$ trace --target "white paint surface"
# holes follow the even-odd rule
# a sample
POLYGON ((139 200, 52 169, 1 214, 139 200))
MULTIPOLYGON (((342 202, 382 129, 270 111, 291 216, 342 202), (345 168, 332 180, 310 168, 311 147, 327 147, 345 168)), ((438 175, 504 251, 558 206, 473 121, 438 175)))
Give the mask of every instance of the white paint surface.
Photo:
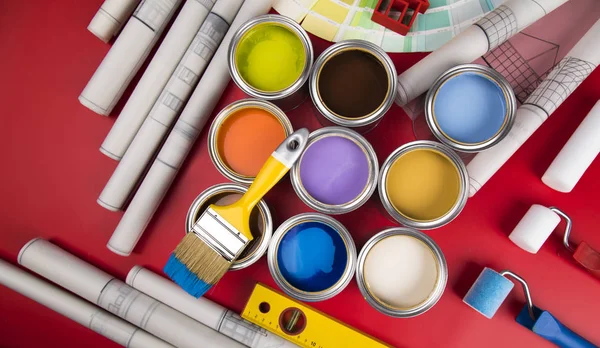
POLYGON ((425 301, 434 290, 438 276, 438 271, 435 257, 431 249, 425 244, 416 238, 409 236, 400 235, 385 238, 373 246, 365 258, 364 271, 365 280, 371 294, 390 307, 406 309, 415 307, 425 301))

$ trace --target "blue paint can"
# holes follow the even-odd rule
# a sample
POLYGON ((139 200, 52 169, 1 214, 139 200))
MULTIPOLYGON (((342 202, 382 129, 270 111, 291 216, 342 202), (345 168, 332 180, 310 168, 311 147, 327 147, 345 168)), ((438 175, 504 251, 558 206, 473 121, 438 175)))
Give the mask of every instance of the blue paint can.
POLYGON ((516 113, 516 98, 510 85, 504 77, 493 69, 485 66, 473 64, 466 64, 457 66, 447 71, 436 80, 426 96, 425 107, 425 114, 427 123, 432 132, 437 139, 456 150, 464 152, 477 152, 490 148, 502 140, 512 128, 516 113))
POLYGON ((326 215, 315 213, 305 213, 293 217, 284 222, 276 231, 269 246, 268 255, 268 263, 270 272, 278 286, 288 295, 296 299, 309 302, 319 301, 328 299, 340 293, 352 279, 356 265, 357 254, 354 242, 346 228, 336 220, 326 215))

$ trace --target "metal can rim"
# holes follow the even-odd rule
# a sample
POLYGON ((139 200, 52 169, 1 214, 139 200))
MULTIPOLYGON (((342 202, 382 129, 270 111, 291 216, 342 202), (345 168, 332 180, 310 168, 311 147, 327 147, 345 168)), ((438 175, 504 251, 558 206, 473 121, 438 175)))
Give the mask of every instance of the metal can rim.
POLYGON ((355 131, 350 129, 338 126, 322 127, 315 131, 311 132, 306 148, 307 150, 311 144, 325 137, 338 135, 353 141, 365 152, 369 165, 369 178, 363 190, 359 195, 349 202, 339 205, 332 205, 323 203, 318 201, 309 194, 304 187, 300 175, 300 167, 305 151, 291 169, 290 176, 293 189, 301 200, 309 207, 321 213, 336 215, 350 212, 357 209, 366 203, 376 190, 378 181, 379 171, 379 164, 375 150, 369 142, 361 135, 355 131))
POLYGON ((328 48, 318 57, 313 66, 309 82, 309 90, 311 98, 319 113, 325 117, 328 121, 341 126, 353 128, 368 126, 380 120, 390 108, 394 102, 397 83, 397 75, 395 67, 391 59, 383 49, 376 45, 368 41, 362 40, 344 40, 332 45, 328 48), (341 52, 356 49, 370 53, 378 59, 386 71, 388 78, 388 92, 383 102, 379 107, 371 113, 362 117, 354 118, 350 118, 339 115, 330 110, 324 103, 320 97, 318 86, 318 77, 327 60, 341 52))
POLYGON ((378 182, 380 200, 388 214, 396 221, 406 226, 418 229, 423 229, 427 230, 441 227, 447 224, 456 218, 465 206, 468 198, 469 178, 465 164, 455 151, 443 144, 433 141, 422 140, 407 143, 401 146, 392 152, 385 161, 380 170, 378 182), (445 155, 456 167, 459 175, 460 183, 460 191, 457 200, 451 210, 437 219, 426 221, 419 221, 408 218, 396 210, 390 200, 387 194, 387 190, 386 181, 388 173, 393 163, 402 155, 408 152, 419 148, 436 150, 445 155))
MULTIPOLYGON (((254 253, 248 256, 244 259, 234 261, 229 270, 238 270, 243 269, 257 262, 266 252, 273 234, 273 219, 269 208, 265 201, 261 199, 257 205, 263 221, 264 228, 263 235, 263 239, 254 253)), ((245 186, 240 184, 230 183, 224 183, 211 186, 198 195, 193 201, 186 215, 185 224, 185 234, 189 233, 196 222, 194 218, 201 206, 205 204, 208 199, 218 194, 230 192, 243 194, 249 189, 245 186)))
POLYGON ((469 153, 482 151, 490 148, 497 144, 508 135, 514 124, 516 116, 517 102, 513 89, 508 81, 502 75, 492 68, 483 65, 475 64, 462 64, 449 69, 437 78, 427 93, 425 99, 425 116, 427 124, 434 135, 439 141, 456 150, 469 153), (466 72, 472 72, 481 74, 497 84, 501 89, 504 95, 506 103, 506 113, 504 122, 501 128, 490 138, 481 142, 475 143, 466 143, 458 141, 446 135, 439 126, 435 118, 434 107, 434 100, 439 90, 444 83, 456 76, 466 72))
POLYGON ((270 241, 267 256, 269 270, 275 282, 285 293, 291 297, 302 301, 313 302, 325 300, 333 297, 343 291, 353 278, 356 269, 357 253, 355 244, 348 230, 337 220, 329 216, 318 213, 303 213, 294 216, 285 221, 278 227, 270 241), (337 282, 329 288, 318 292, 309 292, 298 289, 293 286, 286 281, 279 271, 277 260, 277 253, 281 239, 291 228, 303 222, 320 222, 328 225, 338 232, 343 241, 346 246, 347 254, 347 264, 343 274, 337 282))
POLYGON ((272 101, 285 98, 300 90, 309 78, 313 63, 314 57, 314 52, 310 38, 305 30, 297 23, 288 17, 280 15, 268 14, 252 18, 240 26, 233 36, 228 49, 228 63, 229 71, 233 81, 243 92, 252 97, 272 101), (282 90, 273 92, 263 91, 255 88, 251 86, 243 79, 238 70, 235 61, 235 53, 240 40, 253 26, 264 23, 275 23, 284 26, 296 34, 302 42, 306 55, 306 61, 302 72, 300 76, 293 84, 282 90))
POLYGON ((267 111, 277 118, 281 123, 284 129, 286 137, 293 133, 293 127, 287 115, 278 107, 270 102, 252 98, 246 98, 234 102, 228 105, 219 112, 211 124, 208 135, 208 151, 212 162, 220 173, 228 179, 234 182, 246 185, 250 185, 253 181, 255 177, 247 177, 239 174, 230 169, 221 159, 218 149, 217 140, 218 131, 221 125, 231 114, 237 110, 250 107, 256 107, 267 111))
POLYGON ((383 230, 371 237, 363 247, 358 255, 356 271, 356 278, 359 289, 362 295, 370 305, 380 312, 389 316, 399 318, 408 318, 420 315, 432 308, 439 300, 443 294, 447 283, 448 275, 448 269, 445 257, 439 246, 427 235, 415 229, 406 227, 392 227, 383 230), (435 257, 438 268, 438 276, 434 290, 426 300, 415 307, 408 309, 399 309, 388 306, 380 302, 371 294, 366 285, 366 280, 364 276, 364 265, 367 255, 374 245, 386 238, 398 235, 406 235, 417 239, 422 242, 430 248, 435 257))

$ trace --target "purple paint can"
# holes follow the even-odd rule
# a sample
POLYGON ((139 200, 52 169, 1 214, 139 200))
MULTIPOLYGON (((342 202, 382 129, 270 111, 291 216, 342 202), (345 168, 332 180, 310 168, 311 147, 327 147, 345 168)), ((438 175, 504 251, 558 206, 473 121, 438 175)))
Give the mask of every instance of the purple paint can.
POLYGON ((356 209, 365 203, 376 189, 379 166, 375 151, 367 140, 355 131, 341 127, 325 127, 311 133, 307 147, 300 159, 294 166, 291 172, 291 179, 294 190, 303 202, 316 211, 328 214, 343 214, 356 209))

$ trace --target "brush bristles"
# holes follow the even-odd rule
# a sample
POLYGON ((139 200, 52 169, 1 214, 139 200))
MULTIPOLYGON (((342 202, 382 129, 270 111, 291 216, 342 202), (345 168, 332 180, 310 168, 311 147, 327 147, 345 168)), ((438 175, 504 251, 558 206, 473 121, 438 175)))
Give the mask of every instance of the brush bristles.
POLYGON ((188 233, 178 245, 173 253, 180 262, 185 265, 187 269, 205 283, 213 285, 217 283, 229 269, 231 265, 224 257, 215 251, 204 242, 192 233, 188 233))

